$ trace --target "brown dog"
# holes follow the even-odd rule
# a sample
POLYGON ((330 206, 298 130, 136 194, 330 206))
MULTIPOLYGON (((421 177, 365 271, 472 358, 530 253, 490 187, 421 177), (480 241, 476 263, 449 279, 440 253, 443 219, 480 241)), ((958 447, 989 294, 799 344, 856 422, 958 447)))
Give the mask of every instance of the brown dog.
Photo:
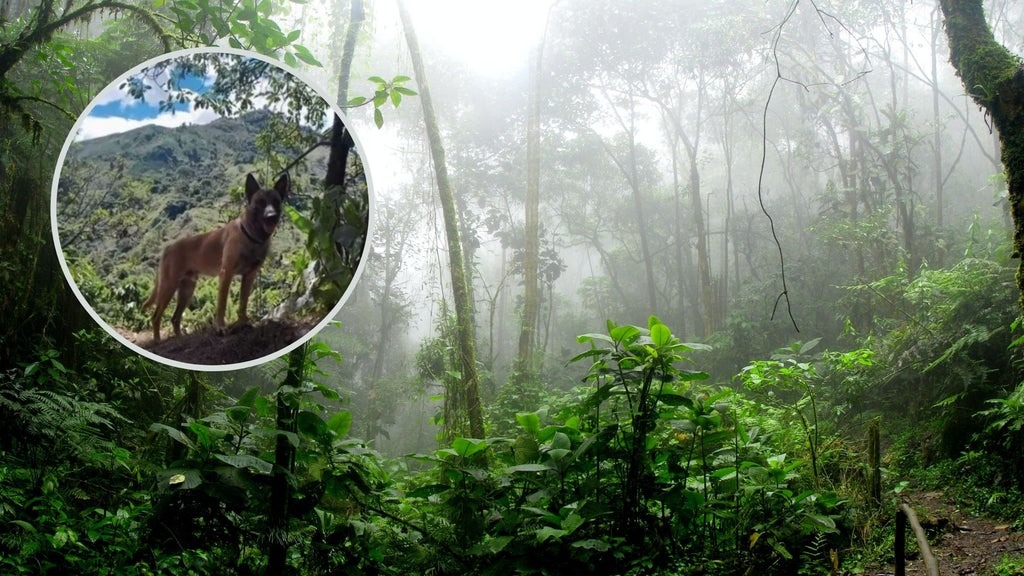
POLYGON ((209 232, 176 240, 165 247, 159 265, 153 292, 141 308, 144 310, 155 304, 152 320, 154 341, 160 341, 160 325, 163 313, 177 291, 177 304, 171 321, 176 335, 180 335, 180 322, 184 311, 192 298, 198 275, 219 276, 219 286, 214 326, 222 333, 225 328, 225 313, 231 280, 236 275, 241 275, 238 323, 243 324, 248 321, 247 310, 248 299, 258 272, 269 251, 270 239, 279 222, 283 203, 289 192, 288 174, 283 174, 272 188, 264 189, 250 173, 245 184, 246 204, 242 214, 222 227, 209 232))

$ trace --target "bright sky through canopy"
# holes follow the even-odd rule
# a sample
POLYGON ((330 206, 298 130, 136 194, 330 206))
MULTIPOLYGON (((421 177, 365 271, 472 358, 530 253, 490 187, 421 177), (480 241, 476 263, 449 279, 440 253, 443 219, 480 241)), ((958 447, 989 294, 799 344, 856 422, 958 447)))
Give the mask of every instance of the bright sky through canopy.
POLYGON ((530 50, 543 32, 550 0, 524 0, 520 2, 510 2, 506 0, 448 0, 440 2, 408 2, 409 8, 418 32, 424 37, 424 44, 453 55, 464 62, 477 74, 490 76, 503 74, 527 64, 530 50))

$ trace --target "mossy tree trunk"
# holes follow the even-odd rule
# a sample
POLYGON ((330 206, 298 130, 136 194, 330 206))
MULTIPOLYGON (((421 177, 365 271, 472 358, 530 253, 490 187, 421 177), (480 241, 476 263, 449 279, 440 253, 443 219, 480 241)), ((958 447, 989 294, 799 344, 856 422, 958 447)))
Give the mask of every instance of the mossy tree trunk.
MULTIPOLYGON (((1002 162, 1006 172, 1009 200, 1014 224, 1013 253, 1018 259, 1024 252, 1024 69, 1021 58, 997 42, 985 18, 982 0, 940 0, 950 51, 950 60, 972 98, 990 118, 1000 137, 1002 162)), ((1024 266, 1019 263, 1016 279, 1021 295, 1018 302, 1020 309, 1024 311, 1024 266)))
MULTIPOLYGON (((476 361, 475 327, 474 310, 458 223, 455 199, 448 175, 445 153, 417 37, 404 1, 399 0, 398 7, 419 92, 431 156, 433 162, 441 204, 449 255, 449 265, 456 316, 456 336, 460 367, 461 390, 446 392, 446 403, 457 397, 459 405, 452 407, 468 417, 470 436, 483 439, 484 431, 481 402, 479 395, 479 378, 476 361)), ((453 430, 457 434, 465 434, 466 431, 453 430)), ((446 421, 445 426, 452 425, 446 421)))

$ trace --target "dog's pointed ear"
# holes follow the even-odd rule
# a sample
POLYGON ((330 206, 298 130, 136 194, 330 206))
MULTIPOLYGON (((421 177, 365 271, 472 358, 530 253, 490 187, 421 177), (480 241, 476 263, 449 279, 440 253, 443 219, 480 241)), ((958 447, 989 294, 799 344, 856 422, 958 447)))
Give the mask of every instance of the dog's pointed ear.
POLYGON ((253 194, 260 190, 260 186, 258 182, 251 173, 246 176, 245 195, 247 201, 249 201, 253 194))
POLYGON ((286 172, 281 175, 277 181, 274 186, 275 190, 278 192, 282 199, 288 196, 290 189, 290 179, 287 172, 286 172))

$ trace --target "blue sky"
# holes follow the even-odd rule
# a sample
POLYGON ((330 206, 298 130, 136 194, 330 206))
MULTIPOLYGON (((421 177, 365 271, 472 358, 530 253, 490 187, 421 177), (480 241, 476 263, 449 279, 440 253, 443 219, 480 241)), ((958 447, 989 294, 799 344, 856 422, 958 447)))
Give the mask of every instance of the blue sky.
MULTIPOLYGON (((79 127, 75 140, 79 141, 127 131, 146 125, 158 125, 168 127, 174 127, 186 124, 207 124, 220 116, 208 109, 197 110, 189 103, 175 103, 172 111, 161 111, 158 104, 168 96, 163 88, 168 74, 177 74, 170 68, 157 79, 145 78, 145 83, 150 86, 143 99, 136 99, 120 88, 125 79, 116 80, 97 96, 95 105, 79 127)), ((213 75, 201 76, 178 74, 178 87, 198 93, 204 93, 214 81, 213 75)))

